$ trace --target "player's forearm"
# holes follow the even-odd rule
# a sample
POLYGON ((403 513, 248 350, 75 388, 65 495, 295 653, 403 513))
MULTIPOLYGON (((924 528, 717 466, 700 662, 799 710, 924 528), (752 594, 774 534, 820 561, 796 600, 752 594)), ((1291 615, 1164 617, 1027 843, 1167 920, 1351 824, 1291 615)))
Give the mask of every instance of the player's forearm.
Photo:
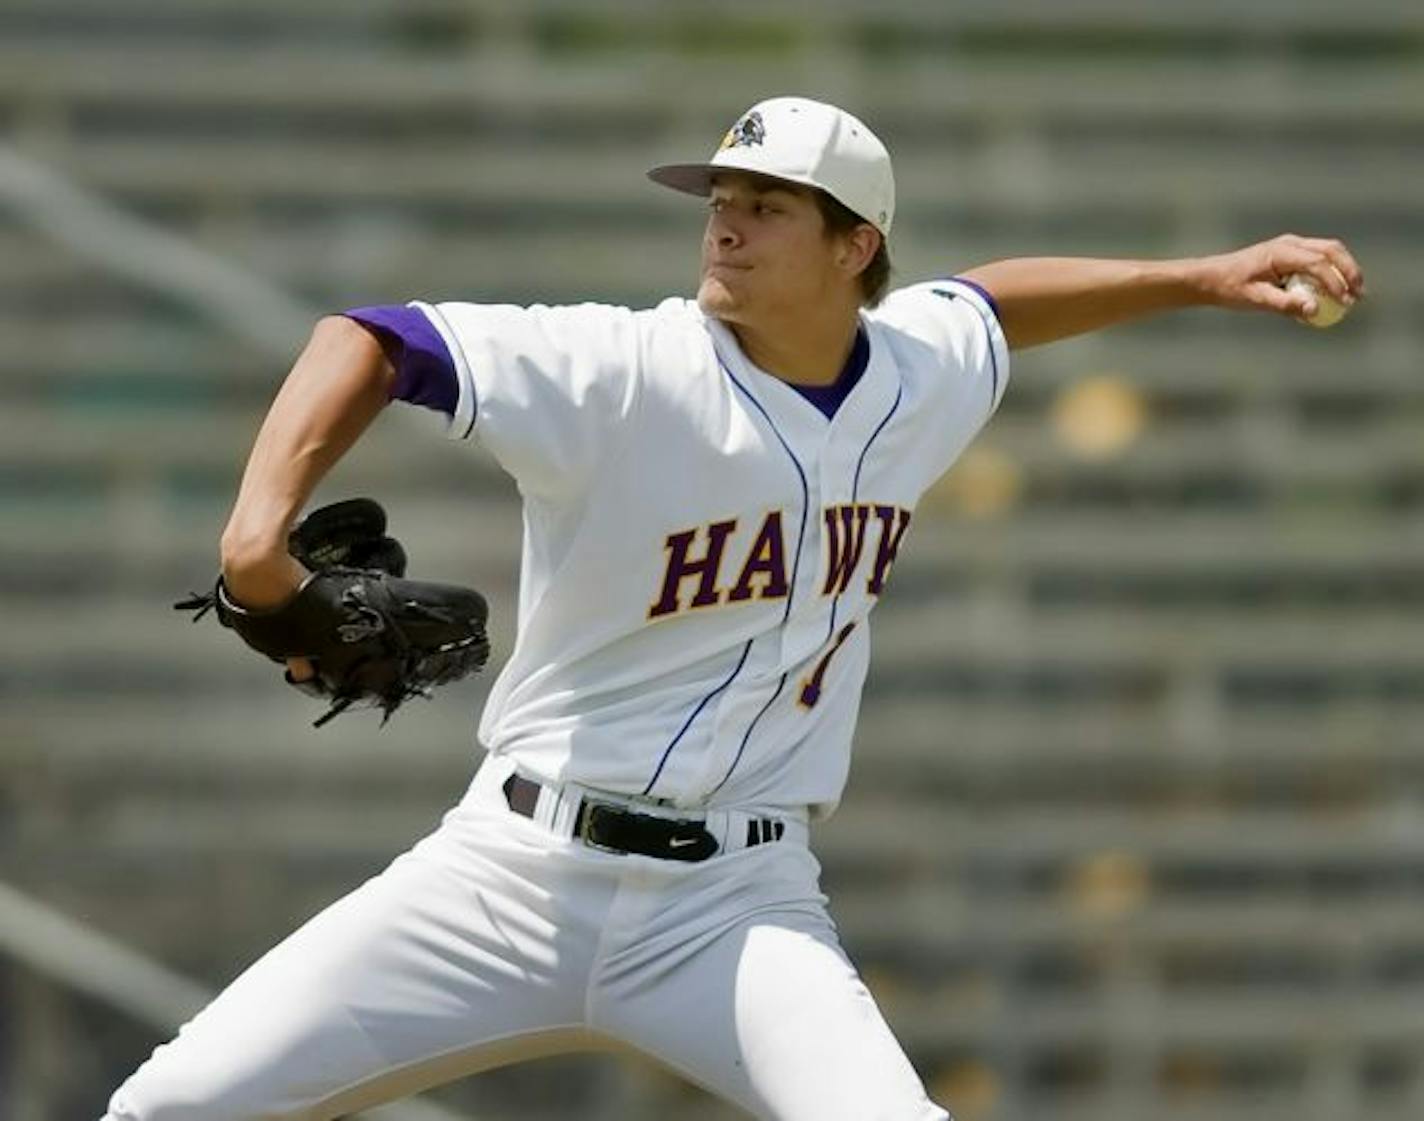
POLYGON ((280 602, 300 578, 302 569, 286 554, 286 534, 318 483, 363 433, 388 402, 393 372, 378 343, 365 329, 346 318, 332 317, 320 321, 272 404, 255 441, 221 545, 223 572, 234 597, 250 607, 280 602))
POLYGON ((1206 262, 1198 260, 1139 261, 1083 258, 1025 258, 992 262, 959 274, 982 286, 994 296, 1007 340, 1013 348, 1031 347, 1096 330, 1159 312, 1217 302, 1212 298, 1206 262))

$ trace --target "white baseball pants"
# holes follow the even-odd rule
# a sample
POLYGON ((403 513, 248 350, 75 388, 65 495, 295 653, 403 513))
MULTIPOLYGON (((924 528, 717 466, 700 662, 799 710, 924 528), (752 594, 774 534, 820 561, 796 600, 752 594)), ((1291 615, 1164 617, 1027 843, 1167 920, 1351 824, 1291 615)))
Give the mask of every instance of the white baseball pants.
POLYGON ((105 1121, 325 1121, 492 1067, 562 1051, 630 1046, 757 1117, 789 1121, 947 1121, 948 1113, 933 1105, 838 941, 818 887, 819 865, 807 847, 805 823, 792 822, 780 841, 731 849, 698 864, 601 852, 507 808, 500 786, 512 766, 492 756, 439 828, 374 878, 318 915, 254 964, 134 1073, 113 1095, 105 1121))

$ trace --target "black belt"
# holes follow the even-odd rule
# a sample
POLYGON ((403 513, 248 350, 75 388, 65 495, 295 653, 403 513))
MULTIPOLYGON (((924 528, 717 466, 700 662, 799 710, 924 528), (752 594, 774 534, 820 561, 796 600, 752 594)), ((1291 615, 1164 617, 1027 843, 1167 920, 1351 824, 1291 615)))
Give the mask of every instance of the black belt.
MULTIPOLYGON (((664 859, 688 862, 701 862, 716 854, 721 846, 700 819, 671 819, 640 813, 615 804, 584 796, 575 814, 573 834, 591 847, 615 853, 644 855, 664 859)), ((542 784, 512 773, 502 785, 510 809, 533 820, 542 784)), ((748 822, 747 847, 781 838, 785 823, 771 819, 759 819, 748 822)))

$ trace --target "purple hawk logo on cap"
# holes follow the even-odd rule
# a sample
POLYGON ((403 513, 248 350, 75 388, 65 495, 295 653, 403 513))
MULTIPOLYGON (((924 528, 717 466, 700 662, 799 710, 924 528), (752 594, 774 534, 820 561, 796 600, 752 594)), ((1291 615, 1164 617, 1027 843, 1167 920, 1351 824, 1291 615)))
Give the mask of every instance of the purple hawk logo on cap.
POLYGON ((719 148, 721 150, 742 146, 762 145, 765 140, 766 132, 763 120, 759 112, 750 111, 737 121, 726 134, 719 148))

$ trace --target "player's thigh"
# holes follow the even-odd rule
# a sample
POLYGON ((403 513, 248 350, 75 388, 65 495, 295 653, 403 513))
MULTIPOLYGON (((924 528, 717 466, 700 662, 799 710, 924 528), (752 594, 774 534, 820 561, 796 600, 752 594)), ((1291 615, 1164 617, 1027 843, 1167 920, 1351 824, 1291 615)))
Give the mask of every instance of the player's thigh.
POLYGON ((942 1121, 949 1115, 928 1100, 924 1087, 840 944, 822 906, 804 899, 782 908, 762 906, 692 936, 683 947, 646 962, 604 997, 616 1035, 754 1115, 778 1121, 942 1121))
POLYGON ((738 1067, 767 1116, 782 1121, 944 1121, 948 1113, 933 1104, 865 984, 841 948, 830 924, 795 914, 783 923, 774 916, 752 921, 732 942, 738 951, 733 990, 733 1009, 738 1067))
POLYGON ((454 870, 443 861, 410 854, 317 916, 253 965, 146 1062, 113 1096, 109 1115, 117 1121, 145 1121, 331 1117, 496 1065, 584 1044, 581 1022, 583 981, 593 937, 550 911, 553 894, 497 860, 480 858, 454 870))

